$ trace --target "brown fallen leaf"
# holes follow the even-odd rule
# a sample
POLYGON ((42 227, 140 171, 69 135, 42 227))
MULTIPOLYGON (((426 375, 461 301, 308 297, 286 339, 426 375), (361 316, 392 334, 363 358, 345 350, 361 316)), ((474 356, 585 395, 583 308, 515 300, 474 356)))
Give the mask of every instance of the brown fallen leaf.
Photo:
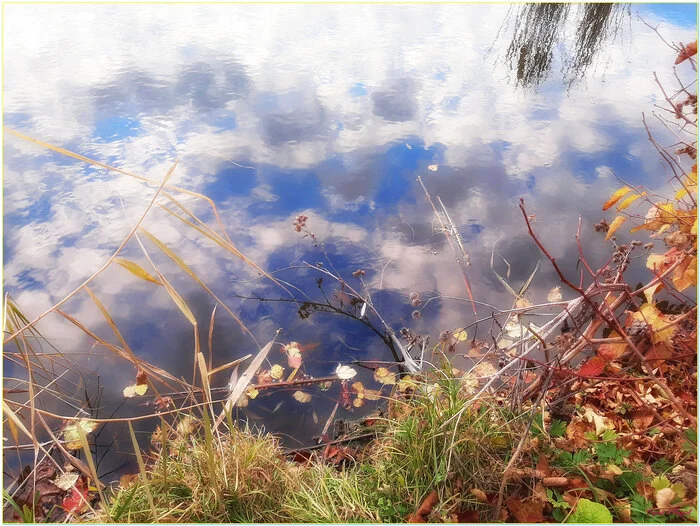
POLYGON ((537 464, 537 470, 543 473, 544 476, 547 477, 551 476, 552 472, 546 455, 543 454, 539 456, 537 464))
POLYGON ((508 509, 519 523, 537 523, 544 521, 543 509, 544 507, 544 502, 529 499, 527 500, 522 500, 516 496, 511 496, 506 502, 508 509))
POLYGON ((470 489, 470 493, 476 497, 479 502, 485 503, 489 500, 488 499, 486 495, 482 490, 476 488, 470 489))
POLYGON ((475 510, 469 510, 467 511, 461 512, 453 514, 452 515, 453 520, 457 523, 480 523, 479 516, 479 512, 475 510))
POLYGON ((410 523, 423 523, 427 522, 427 517, 438 502, 439 497, 436 490, 432 490, 430 494, 425 498, 421 505, 415 513, 409 516, 407 522, 410 523))

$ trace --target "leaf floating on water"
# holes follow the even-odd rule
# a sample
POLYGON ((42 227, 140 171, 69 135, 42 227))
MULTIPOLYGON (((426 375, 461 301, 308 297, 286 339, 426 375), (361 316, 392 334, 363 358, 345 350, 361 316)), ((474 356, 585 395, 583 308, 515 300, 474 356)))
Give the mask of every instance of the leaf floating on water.
POLYGON ((374 379, 379 382, 385 385, 392 385, 396 384, 395 374, 384 367, 380 367, 375 371, 374 375, 374 379))
POLYGON ((432 165, 428 165, 428 170, 432 172, 436 172, 438 169, 439 165, 437 164, 430 164, 432 165))
POLYGON ((99 425, 99 423, 89 420, 83 419, 65 427, 63 432, 64 440, 68 443, 64 446, 70 450, 76 450, 82 448, 82 443, 80 439, 80 434, 78 430, 78 425, 86 435, 94 431, 99 425))
POLYGON ((274 364, 270 370, 270 374, 273 379, 277 380, 281 379, 284 373, 284 368, 278 364, 274 364))
POLYGON ((559 286, 554 286, 549 292, 547 296, 547 301, 551 303, 553 302, 557 302, 562 301, 562 296, 561 291, 559 286))
POLYGON ((79 476, 79 472, 67 472, 62 475, 56 479, 52 481, 56 486, 65 491, 67 491, 74 486, 78 480, 79 476))
POLYGON ((301 351, 297 342, 290 342, 289 344, 283 347, 284 351, 287 353, 288 359, 288 366, 293 369, 300 367, 302 363, 301 351))
POLYGON ((252 387, 249 387, 246 391, 246 396, 250 399, 254 399, 258 396, 259 392, 256 388, 252 387))
POLYGON ((356 370, 348 366, 342 365, 339 364, 336 369, 335 373, 338 378, 342 380, 348 380, 353 378, 357 374, 356 370))
POLYGON ((315 411, 312 411, 312 417, 315 424, 318 424, 318 417, 315 411))
POLYGON ((294 399, 301 403, 307 403, 311 401, 312 397, 311 395, 302 391, 296 391, 292 396, 294 399))
POLYGON ((464 329, 457 329, 453 334, 453 336, 457 341, 462 342, 466 340, 467 340, 468 336, 467 331, 464 329))
POLYGON ((127 398, 132 398, 136 396, 140 396, 144 395, 148 388, 148 385, 144 384, 141 385, 135 384, 126 387, 123 391, 123 396, 127 398))

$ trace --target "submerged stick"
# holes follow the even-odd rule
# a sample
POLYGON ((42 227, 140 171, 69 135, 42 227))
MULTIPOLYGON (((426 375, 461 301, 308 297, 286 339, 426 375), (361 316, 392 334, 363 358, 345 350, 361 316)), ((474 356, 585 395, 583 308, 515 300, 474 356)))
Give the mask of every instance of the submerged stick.
POLYGON ((451 228, 447 228, 443 219, 435 206, 435 205, 420 176, 418 176, 417 179, 424 191, 427 199, 433 209, 435 215, 440 223, 442 229, 455 256, 459 268, 470 300, 472 304, 473 313, 476 315, 476 307, 467 275, 456 249, 451 239, 451 234, 455 233, 467 265, 469 264, 469 260, 458 237, 459 235, 454 225, 449 218, 445 208, 441 201, 440 201, 451 228))

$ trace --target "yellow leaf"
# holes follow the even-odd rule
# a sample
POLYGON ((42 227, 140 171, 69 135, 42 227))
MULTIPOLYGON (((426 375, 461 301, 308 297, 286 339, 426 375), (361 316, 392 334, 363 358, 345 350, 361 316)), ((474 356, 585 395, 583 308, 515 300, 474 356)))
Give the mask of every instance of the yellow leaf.
POLYGON ((307 403, 311 401, 312 397, 311 395, 302 391, 296 391, 292 396, 294 399, 301 403, 307 403))
POLYGON ((357 392, 357 393, 361 393, 364 391, 364 387, 362 383, 360 382, 356 382, 352 384, 351 388, 357 392))
POLYGON ((375 371, 374 375, 374 379, 379 382, 386 385, 393 385, 396 383, 395 374, 382 366, 375 371))
POLYGON ((635 201, 641 197, 645 196, 647 192, 643 192, 640 194, 635 194, 628 197, 624 200, 622 202, 617 208, 617 212, 625 209, 635 201))
POLYGON ((659 291, 664 287, 663 283, 660 283, 656 285, 645 290, 644 293, 646 299, 649 304, 653 303, 652 299, 654 294, 659 291))
POLYGON ((640 307, 639 311, 634 313, 631 317, 632 321, 636 320, 647 323, 651 329, 652 343, 664 343, 671 344, 673 336, 675 333, 675 326, 668 326, 669 322, 668 318, 661 313, 654 304, 645 303, 640 307))
POLYGON ((627 219, 627 217, 623 216, 617 216, 610 225, 608 232, 605 239, 608 240, 613 234, 627 219))
POLYGON ((691 286, 696 285, 697 275, 697 257, 686 256, 685 261, 674 270, 672 280, 675 288, 680 292, 691 286))
POLYGON ((76 450, 82 448, 82 443, 80 437, 80 433, 78 430, 78 425, 83 430, 84 434, 88 434, 95 430, 99 425, 99 423, 85 419, 81 419, 65 427, 63 433, 64 440, 68 443, 63 445, 70 450, 76 450))
POLYGON ((456 340, 461 342, 466 340, 468 336, 466 330, 462 329, 457 329, 453 334, 453 336, 456 340))
POLYGON ((114 258, 114 262, 115 262, 136 276, 142 279, 162 286, 162 284, 159 280, 155 278, 144 269, 140 266, 132 261, 121 258, 114 258))
POLYGON ((375 390, 365 389, 363 393, 364 394, 364 398, 371 401, 375 401, 380 399, 381 398, 381 394, 380 392, 375 390))
POLYGON ((611 197, 603 206, 603 211, 607 210, 614 205, 623 197, 632 190, 629 186, 625 186, 613 193, 611 197))
POLYGON ((658 273, 660 273, 665 266, 666 258, 665 254, 650 254, 647 260, 646 265, 647 268, 658 273))
POLYGON ((148 384, 137 385, 139 384, 134 384, 126 387, 123 391, 123 396, 128 398, 132 398, 136 396, 140 396, 144 395, 148 388, 148 384))
POLYGON ((270 374, 273 379, 277 380, 281 379, 284 373, 284 368, 278 364, 274 364, 270 370, 270 374))
POLYGON ((359 398, 354 399, 352 405, 356 408, 358 408, 364 405, 364 400, 358 397, 359 398))
POLYGON ((246 396, 250 399, 254 399, 258 396, 259 392, 256 388, 252 387, 249 387, 246 391, 246 396))

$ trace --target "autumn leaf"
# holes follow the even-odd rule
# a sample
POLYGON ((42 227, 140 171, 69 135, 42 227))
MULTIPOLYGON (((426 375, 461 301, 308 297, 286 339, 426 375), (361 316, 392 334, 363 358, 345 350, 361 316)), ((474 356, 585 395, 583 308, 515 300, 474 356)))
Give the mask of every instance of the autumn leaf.
POLYGON ((674 268, 672 279, 674 286, 679 293, 691 286, 697 285, 697 257, 686 256, 683 262, 675 269, 674 268))
POLYGON ((544 502, 537 500, 521 500, 518 496, 513 496, 506 501, 508 509, 519 523, 538 523, 544 521, 543 511, 544 507, 544 502))
POLYGON ((144 384, 140 385, 136 384, 126 386, 123 391, 123 396, 127 398, 132 398, 136 396, 140 396, 144 395, 148 388, 148 385, 144 384))
MULTIPOLYGON (((627 342, 621 342, 619 343, 605 343, 601 345, 597 350, 598 356, 608 361, 613 361, 619 358, 624 353, 627 348, 627 342)), ((613 338, 619 338, 619 334, 613 330, 608 337, 613 338)))
POLYGON ((99 423, 85 419, 81 419, 65 427, 63 431, 63 437, 66 442, 65 447, 70 450, 76 450, 82 448, 82 443, 80 439, 80 433, 78 430, 78 425, 86 435, 94 431, 99 425, 99 423))
POLYGON ((79 472, 67 472, 52 481, 56 486, 65 491, 69 490, 75 485, 78 480, 79 476, 79 472))
POLYGON ((84 484, 80 484, 79 486, 73 487, 70 494, 65 497, 61 505, 62 508, 69 513, 80 513, 87 510, 89 505, 88 498, 88 487, 84 484))
POLYGON ((281 379, 284 373, 284 368, 278 364, 274 364, 270 370, 270 374, 271 378, 277 380, 281 379))
POLYGON ((625 209, 630 206, 633 202, 642 197, 646 195, 646 191, 641 193, 642 194, 636 193, 633 195, 629 196, 620 203, 617 207, 617 211, 621 211, 625 209))
POLYGON ((392 385, 396 384, 395 374, 387 369, 383 367, 379 367, 374 373, 374 378, 376 381, 385 385, 392 385))
POLYGON ((594 356, 581 366, 578 372, 579 375, 585 377, 596 377, 600 376, 604 369, 606 364, 606 360, 599 356, 594 356))
POLYGON ((428 165, 428 170, 432 172, 436 172, 438 169, 439 165, 437 164, 430 164, 432 165, 428 165))
POLYGON ((136 385, 144 385, 148 383, 148 377, 146 372, 142 370, 139 370, 136 376, 136 385))
POLYGON ((301 351, 297 342, 292 342, 283 348, 286 353, 288 358, 288 366, 293 369, 300 367, 302 363, 301 351))
POLYGON ((609 200, 603 205, 603 211, 605 211, 616 204, 619 200, 632 190, 629 186, 624 186, 613 193, 609 200))
POLYGON ((294 399, 301 403, 307 403, 311 401, 312 397, 311 395, 302 391, 295 391, 292 396, 294 399))
POLYGON ((664 343, 671 344, 676 329, 674 325, 669 325, 670 320, 657 309, 655 305, 647 303, 640 306, 639 311, 632 314, 628 319, 626 325, 631 325, 635 321, 644 322, 651 328, 651 338, 653 343, 664 343))
POLYGON ((461 342, 465 341, 468 337, 467 331, 464 329, 456 329, 458 330, 454 331, 453 336, 457 341, 461 342))
POLYGON ((690 58, 697 54, 697 40, 694 42, 692 42, 684 46, 683 47, 681 43, 682 48, 674 63, 675 66, 690 58))
POLYGON ((420 506, 415 513, 408 517, 407 523, 423 523, 427 522, 427 518, 430 513, 437 504, 439 499, 438 492, 434 489, 424 500, 420 506))
POLYGON ((256 388, 251 386, 247 389, 245 393, 248 398, 250 399, 254 399, 258 396, 259 392, 256 388))
POLYGON ((614 233, 627 219, 627 217, 621 215, 616 217, 615 218, 610 225, 606 236, 605 239, 608 240, 614 233))

